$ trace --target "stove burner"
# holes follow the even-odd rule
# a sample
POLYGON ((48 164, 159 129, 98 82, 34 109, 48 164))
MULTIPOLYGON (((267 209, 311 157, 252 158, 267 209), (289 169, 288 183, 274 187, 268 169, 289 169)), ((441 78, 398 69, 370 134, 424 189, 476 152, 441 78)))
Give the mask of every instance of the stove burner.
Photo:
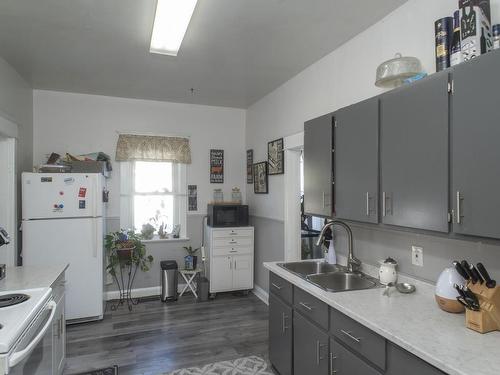
POLYGON ((30 298, 28 295, 24 294, 8 294, 6 295, 1 295, 0 298, 0 308, 5 307, 16 305, 22 303, 26 301, 30 298))

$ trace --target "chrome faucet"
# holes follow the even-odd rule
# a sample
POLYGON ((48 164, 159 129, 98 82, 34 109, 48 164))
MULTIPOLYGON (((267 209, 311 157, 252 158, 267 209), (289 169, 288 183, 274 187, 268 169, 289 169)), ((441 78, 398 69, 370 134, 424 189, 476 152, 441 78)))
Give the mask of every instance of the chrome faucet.
POLYGON ((351 228, 347 224, 342 221, 336 220, 331 220, 326 223, 323 227, 320 233, 319 238, 316 244, 317 246, 321 246, 321 245, 324 240, 325 233, 328 228, 335 226, 339 226, 345 229, 348 236, 348 272, 358 272, 361 266, 361 261, 354 256, 353 251, 353 236, 351 228))

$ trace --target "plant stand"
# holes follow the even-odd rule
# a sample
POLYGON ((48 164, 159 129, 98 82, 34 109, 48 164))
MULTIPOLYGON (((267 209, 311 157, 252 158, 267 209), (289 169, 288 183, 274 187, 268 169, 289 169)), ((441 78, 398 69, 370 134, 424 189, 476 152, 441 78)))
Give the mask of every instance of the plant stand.
POLYGON ((119 274, 112 275, 119 289, 120 296, 119 300, 111 305, 111 310, 114 311, 120 306, 126 303, 129 311, 132 311, 133 306, 139 304, 139 299, 133 299, 131 293, 132 288, 139 265, 135 264, 131 261, 131 249, 123 249, 116 252, 126 250, 125 254, 128 254, 128 260, 126 256, 120 257, 119 274))

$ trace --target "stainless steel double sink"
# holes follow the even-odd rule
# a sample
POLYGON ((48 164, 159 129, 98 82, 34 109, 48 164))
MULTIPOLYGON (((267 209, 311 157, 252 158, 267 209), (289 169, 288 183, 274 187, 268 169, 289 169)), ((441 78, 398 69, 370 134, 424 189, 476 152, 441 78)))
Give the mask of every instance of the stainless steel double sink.
POLYGON ((323 261, 303 261, 301 262, 278 263, 279 266, 315 285, 329 292, 338 292, 378 288, 383 286, 378 280, 363 273, 357 272, 356 273, 348 272, 347 268, 343 266, 329 264, 323 261))

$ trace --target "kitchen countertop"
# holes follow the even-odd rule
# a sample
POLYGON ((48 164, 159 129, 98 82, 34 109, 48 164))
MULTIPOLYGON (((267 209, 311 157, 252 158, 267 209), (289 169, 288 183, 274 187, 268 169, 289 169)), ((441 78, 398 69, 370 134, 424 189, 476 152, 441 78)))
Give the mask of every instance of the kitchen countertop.
POLYGON ((375 289, 334 293, 325 291, 277 265, 282 262, 264 262, 264 267, 353 319, 399 346, 450 375, 498 375, 500 371, 500 331, 486 334, 479 334, 465 327, 465 314, 450 314, 439 309, 434 298, 434 285, 405 277, 404 279, 416 285, 417 291, 412 294, 401 294, 393 289, 389 298, 382 295, 384 289, 379 288, 375 289))
POLYGON ((6 292, 19 290, 49 287, 54 283, 61 274, 63 272, 68 268, 68 264, 58 264, 60 265, 42 266, 33 266, 11 267, 7 267, 6 272, 6 277, 2 280, 0 280, 0 292, 6 292))

